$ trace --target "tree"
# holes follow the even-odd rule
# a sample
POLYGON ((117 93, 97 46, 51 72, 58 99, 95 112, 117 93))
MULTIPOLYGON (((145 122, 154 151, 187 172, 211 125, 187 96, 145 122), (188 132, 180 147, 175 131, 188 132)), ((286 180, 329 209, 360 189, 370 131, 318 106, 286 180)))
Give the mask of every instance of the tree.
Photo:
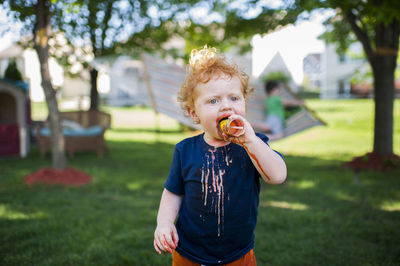
POLYGON ((51 35, 51 19, 52 9, 54 7, 49 0, 26 1, 12 0, 5 1, 8 5, 9 14, 14 20, 19 21, 24 25, 21 32, 30 32, 33 36, 33 41, 32 46, 37 52, 40 64, 40 71, 42 79, 42 85, 45 94, 47 106, 49 111, 52 145, 52 156, 53 168, 58 169, 64 169, 67 165, 65 150, 65 142, 62 130, 56 94, 51 82, 49 67, 48 63, 49 55, 49 46, 48 42, 51 35))
POLYGON ((225 15, 223 26, 225 30, 225 38, 237 43, 237 36, 248 39, 255 34, 262 34, 283 25, 307 18, 307 12, 326 10, 332 10, 337 11, 325 21, 328 29, 324 37, 328 42, 337 42, 341 51, 345 50, 352 42, 358 41, 362 44, 365 54, 373 72, 374 84, 375 115, 373 152, 381 156, 393 154, 393 117, 394 95, 394 76, 398 54, 400 31, 400 1, 394 0, 328 0, 324 1, 314 0, 307 0, 283 1, 279 8, 271 8, 263 5, 263 1, 255 1, 249 0, 238 7, 230 9, 225 15), (251 9, 260 11, 256 16, 246 16, 251 9), (244 5, 248 9, 243 9, 244 5))
POLYGON ((369 1, 330 1, 331 7, 338 10, 337 14, 328 20, 327 24, 332 26, 325 36, 329 41, 331 37, 336 36, 339 43, 339 47, 343 50, 351 43, 352 33, 362 45, 367 59, 372 68, 374 89, 375 110, 374 133, 374 142, 373 151, 382 156, 388 155, 393 153, 393 124, 394 92, 395 71, 397 64, 398 51, 400 34, 400 4, 398 1, 384 0, 369 1))
MULTIPOLYGON (((157 46, 149 46, 159 48, 163 42, 169 38, 163 27, 166 21, 179 11, 184 9, 190 2, 182 4, 178 1, 159 1, 131 0, 121 1, 103 0, 99 1, 89 0, 42 0, 32 1, 10 0, 6 1, 1 0, 0 4, 8 11, 8 16, 15 22, 21 22, 23 26, 19 35, 33 35, 32 39, 27 41, 24 45, 35 49, 39 57, 42 82, 48 108, 52 135, 52 151, 53 169, 64 169, 67 165, 65 150, 65 142, 62 130, 57 100, 55 91, 51 83, 48 62, 50 48, 54 48, 50 55, 62 58, 66 53, 61 53, 56 38, 60 31, 65 37, 70 46, 69 52, 75 56, 71 50, 73 41, 83 41, 83 53, 91 53, 95 56, 111 55, 122 51, 128 46, 138 46, 151 43, 157 46), (49 46, 49 39, 54 39, 54 47, 49 46), (156 14, 149 13, 151 8, 156 14), (89 51, 86 50, 88 43, 90 47, 89 51), (132 37, 138 32, 137 38, 132 37), (154 36, 157 31, 158 35, 154 36)), ((90 69, 91 85, 91 109, 98 109, 97 79, 98 71, 83 60, 79 62, 90 69)), ((68 61, 68 57, 63 57, 68 61)))
MULTIPOLYGON (((167 21, 172 19, 174 15, 184 9, 183 6, 187 7, 187 3, 181 3, 173 0, 165 1, 143 0, 81 0, 77 1, 69 0, 63 0, 63 7, 59 11, 56 22, 57 26, 65 35, 69 41, 76 46, 83 42, 83 46, 88 46, 90 51, 95 58, 114 55, 129 51, 131 53, 139 48, 147 50, 158 50, 164 42, 168 40, 172 32, 168 30, 168 25, 167 21)), ((83 60, 81 62, 90 72, 90 81, 91 85, 90 96, 90 109, 98 109, 99 103, 97 85, 98 70, 83 60)))

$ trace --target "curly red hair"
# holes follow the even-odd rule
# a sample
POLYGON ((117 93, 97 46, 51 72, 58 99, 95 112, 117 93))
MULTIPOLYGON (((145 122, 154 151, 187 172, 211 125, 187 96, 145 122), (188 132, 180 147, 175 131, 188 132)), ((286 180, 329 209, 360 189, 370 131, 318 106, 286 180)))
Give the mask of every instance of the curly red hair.
POLYGON ((249 87, 249 76, 238 68, 237 64, 229 63, 223 55, 218 53, 216 48, 206 46, 200 50, 194 49, 191 52, 189 63, 187 70, 188 74, 178 93, 178 101, 181 105, 181 107, 185 112, 189 108, 193 109, 194 105, 195 94, 194 91, 199 83, 207 83, 213 78, 218 78, 222 76, 227 76, 231 78, 237 76, 241 82, 243 95, 246 100, 248 95, 253 89, 249 87))

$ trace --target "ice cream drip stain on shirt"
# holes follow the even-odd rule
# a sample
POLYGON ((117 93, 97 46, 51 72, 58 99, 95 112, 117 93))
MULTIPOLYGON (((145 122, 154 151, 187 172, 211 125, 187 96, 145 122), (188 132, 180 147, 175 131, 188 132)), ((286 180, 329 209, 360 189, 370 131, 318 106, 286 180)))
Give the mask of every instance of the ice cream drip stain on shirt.
POLYGON ((220 163, 225 164, 228 166, 232 163, 232 159, 229 158, 228 153, 229 149, 225 147, 219 151, 214 147, 213 149, 209 149, 206 154, 201 171, 202 196, 204 200, 204 206, 214 211, 217 215, 218 237, 221 235, 221 225, 223 231, 224 217, 224 176, 226 172, 225 170, 220 168, 220 163), (208 197, 212 197, 208 200, 208 197), (208 203, 211 206, 207 206, 208 203))

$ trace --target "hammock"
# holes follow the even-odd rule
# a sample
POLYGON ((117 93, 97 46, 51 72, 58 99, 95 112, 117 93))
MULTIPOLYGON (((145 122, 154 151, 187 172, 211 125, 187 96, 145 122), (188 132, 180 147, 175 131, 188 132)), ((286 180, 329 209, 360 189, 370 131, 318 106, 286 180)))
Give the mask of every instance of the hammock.
MULTIPOLYGON (((156 113, 162 113, 177 120, 182 124, 194 129, 200 129, 199 124, 194 124, 190 118, 185 116, 176 99, 178 90, 183 83, 186 76, 186 73, 184 68, 175 64, 170 64, 162 60, 146 54, 142 54, 143 68, 143 75, 147 90, 148 98, 143 99, 143 104, 151 106, 156 113)), ((305 106, 301 106, 298 112, 286 119, 285 124, 284 136, 286 137, 317 125, 324 125, 325 123, 317 117, 315 113, 305 106)), ((253 85, 254 91, 248 99, 247 104, 247 118, 250 123, 256 122, 261 124, 265 119, 265 102, 266 96, 263 87, 259 85, 253 85)), ((286 86, 281 92, 283 99, 290 99, 299 98, 286 86)))
MULTIPOLYGON (((319 118, 312 110, 305 106, 300 106, 295 109, 299 110, 293 114, 285 120, 284 138, 286 137, 310 128, 319 125, 325 125, 326 123, 319 118)), ((252 123, 264 123, 266 111, 265 108, 266 94, 263 85, 258 84, 254 86, 254 92, 250 95, 248 100, 247 119, 252 123)), ((280 96, 284 99, 289 100, 293 100, 295 99, 300 100, 300 97, 296 94, 286 85, 280 91, 280 96)))

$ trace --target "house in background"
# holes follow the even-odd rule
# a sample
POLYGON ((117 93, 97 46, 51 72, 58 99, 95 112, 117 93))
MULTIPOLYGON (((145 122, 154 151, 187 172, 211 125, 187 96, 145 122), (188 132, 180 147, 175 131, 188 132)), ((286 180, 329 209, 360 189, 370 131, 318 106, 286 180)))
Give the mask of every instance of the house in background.
POLYGON ((303 67, 304 77, 303 84, 310 90, 319 92, 321 88, 322 73, 321 64, 321 60, 322 54, 317 53, 313 53, 308 55, 303 59, 303 67))
POLYGON ((130 56, 119 56, 110 66, 106 71, 109 77, 109 91, 100 91, 102 95, 106 100, 106 104, 117 106, 142 105, 149 105, 149 99, 144 77, 143 63, 139 60, 132 59, 130 56))
MULTIPOLYGON (((324 52, 320 54, 310 54, 303 59, 303 67, 304 75, 308 81, 311 89, 318 90, 319 88, 321 98, 346 98, 351 97, 351 79, 355 72, 366 64, 366 60, 352 57, 348 54, 341 55, 336 52, 336 48, 334 45, 328 44, 324 52)), ((361 53, 361 47, 357 45, 350 48, 356 53, 361 53)))
MULTIPOLYGON (((320 91, 320 98, 338 98, 361 97, 373 97, 373 79, 369 63, 362 57, 352 57, 351 54, 362 54, 360 44, 356 44, 350 47, 350 52, 343 55, 338 54, 334 45, 328 45, 325 51, 319 54, 315 53, 307 55, 303 61, 303 68, 306 85, 312 90, 320 91)), ((400 78, 395 79, 395 97, 400 97, 400 78)), ((399 66, 397 71, 400 71, 400 64, 399 66)))

